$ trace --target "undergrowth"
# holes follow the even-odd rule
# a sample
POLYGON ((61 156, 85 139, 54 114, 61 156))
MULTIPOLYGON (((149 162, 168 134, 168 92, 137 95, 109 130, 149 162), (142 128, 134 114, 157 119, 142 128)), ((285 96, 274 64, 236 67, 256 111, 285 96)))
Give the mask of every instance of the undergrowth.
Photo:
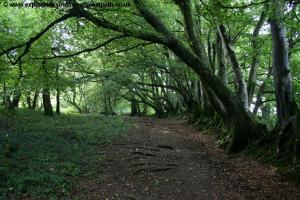
MULTIPOLYGON (((267 131, 265 135, 261 136, 257 141, 252 141, 248 146, 243 152, 244 154, 253 158, 264 164, 270 165, 276 168, 279 173, 284 178, 288 180, 300 183, 300 165, 299 161, 295 163, 291 155, 287 151, 284 156, 280 158, 277 157, 277 152, 278 134, 271 131, 267 131)), ((207 133, 214 134, 217 140, 217 145, 222 148, 226 149, 230 141, 231 137, 230 131, 219 119, 219 118, 214 115, 212 117, 208 117, 198 112, 199 113, 194 113, 186 115, 188 122, 192 124, 199 130, 203 133, 207 133)), ((273 127, 276 121, 274 118, 267 119, 258 118, 259 122, 266 124, 269 130, 273 127)))
POLYGON ((299 161, 295 162, 293 160, 293 156, 288 152, 286 152, 283 156, 279 158, 277 154, 277 152, 278 134, 271 131, 270 131, 259 141, 255 142, 248 146, 248 148, 244 150, 244 153, 249 156, 257 160, 262 163, 273 166, 273 167, 277 169, 277 171, 284 179, 295 182, 300 183, 300 163, 299 161))
POLYGON ((128 126, 121 117, 109 117, 74 115, 63 115, 51 117, 45 117, 41 112, 33 111, 18 110, 14 113, 0 113, 0 199, 17 199, 21 198, 42 199, 48 199, 69 198, 70 192, 77 179, 81 177, 98 178, 101 174, 101 162, 104 158, 104 154, 100 147, 125 133, 128 126))

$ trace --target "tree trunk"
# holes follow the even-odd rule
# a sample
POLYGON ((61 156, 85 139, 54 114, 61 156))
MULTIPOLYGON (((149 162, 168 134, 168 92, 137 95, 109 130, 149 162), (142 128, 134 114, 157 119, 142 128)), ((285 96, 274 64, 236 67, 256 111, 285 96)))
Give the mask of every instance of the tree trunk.
POLYGON ((273 48, 273 75, 275 87, 276 98, 277 112, 278 121, 279 127, 291 116, 295 113, 295 104, 293 96, 292 87, 292 82, 288 59, 288 52, 285 34, 285 28, 277 22, 273 20, 270 21, 271 28, 273 48))
POLYGON ((43 91, 42 96, 43 100, 44 114, 47 116, 53 116, 53 110, 51 102, 50 91, 48 88, 44 88, 43 91))
MULTIPOLYGON (((288 51, 288 47, 285 27, 283 23, 284 7, 284 3, 278 0, 273 1, 274 10, 273 15, 269 21, 271 29, 272 41, 273 47, 272 51, 273 65, 273 76, 274 80, 276 97, 277 119, 277 125, 280 129, 280 136, 278 146, 278 155, 281 156, 284 152, 285 147, 290 145, 288 144, 294 141, 296 144, 299 139, 299 133, 290 127, 300 126, 300 125, 295 124, 294 119, 297 112, 297 106, 293 94, 291 73, 289 67, 288 51)), ((293 150, 289 150, 288 153, 292 153, 293 150)), ((300 117, 298 112, 298 115, 295 117, 300 117)))
POLYGON ((22 94, 20 88, 19 90, 20 83, 23 77, 22 64, 21 59, 19 62, 19 76, 17 80, 16 79, 15 87, 15 91, 13 93, 13 99, 11 103, 13 103, 10 105, 14 108, 12 109, 17 108, 19 107, 19 105, 20 99, 22 94))
POLYGON ((138 112, 138 107, 137 109, 138 106, 136 102, 135 101, 131 101, 131 111, 130 116, 137 116, 138 112))
POLYGON ((181 10, 182 14, 184 17, 184 24, 185 32, 187 33, 187 37, 189 41, 188 43, 190 46, 193 52, 201 59, 205 62, 206 66, 210 66, 208 56, 205 52, 205 47, 203 43, 200 38, 200 35, 199 30, 195 22, 192 10, 192 1, 190 0, 184 0, 186 1, 178 0, 174 0, 174 2, 178 5, 181 10))
POLYGON ((143 104, 142 116, 147 116, 148 112, 148 106, 145 104, 143 104))
POLYGON ((218 76, 224 84, 225 85, 229 84, 228 83, 227 72, 226 65, 225 52, 223 43, 220 37, 220 35, 217 31, 217 41, 216 39, 217 46, 218 64, 218 76))
POLYGON ((61 90, 57 89, 56 94, 56 114, 60 114, 60 91, 61 90))
POLYGON ((252 42, 251 40, 252 46, 252 56, 251 67, 248 80, 248 98, 249 106, 251 104, 255 89, 256 86, 257 72, 258 67, 259 63, 259 56, 261 52, 261 45, 259 45, 259 43, 258 39, 259 33, 266 19, 267 15, 265 11, 262 11, 258 22, 253 32, 252 37, 252 42))
POLYGON ((262 104, 262 100, 263 94, 265 90, 267 80, 270 78, 272 70, 272 67, 269 67, 268 73, 266 78, 265 80, 260 86, 257 93, 256 97, 256 101, 254 105, 253 114, 256 115, 257 115, 258 110, 262 104))
POLYGON ((59 116, 60 112, 60 90, 58 85, 59 83, 59 64, 58 66, 57 64, 55 73, 56 75, 56 86, 57 84, 56 88, 57 86, 56 91, 56 114, 58 114, 59 116))
POLYGON ((194 97, 194 101, 197 103, 195 104, 199 104, 200 106, 201 102, 202 95, 201 92, 201 85, 200 80, 195 80, 195 84, 194 97))
POLYGON ((21 96, 21 92, 19 91, 15 91, 17 92, 14 92, 12 103, 12 105, 14 108, 18 108, 19 106, 19 104, 21 96))
POLYGON ((212 43, 211 40, 211 31, 209 31, 207 38, 207 47, 208 57, 211 69, 212 69, 213 73, 215 73, 215 65, 216 51, 216 47, 215 43, 212 43))
POLYGON ((44 76, 45 80, 43 89, 42 93, 42 97, 44 110, 44 114, 47 116, 53 116, 53 108, 51 102, 50 90, 49 88, 50 82, 50 78, 49 73, 47 69, 46 63, 46 59, 45 58, 42 62, 42 68, 44 72, 44 76))
POLYGON ((5 108, 10 111, 13 111, 14 109, 14 107, 9 95, 6 95, 5 100, 5 108))
POLYGON ((38 90, 36 90, 34 94, 33 100, 32 103, 32 110, 35 110, 38 103, 38 99, 40 91, 38 90))
POLYGON ((264 107, 263 105, 261 109, 262 113, 262 118, 266 120, 270 119, 271 113, 271 108, 269 104, 264 104, 264 107))
POLYGON ((224 25, 220 25, 219 28, 220 38, 221 38, 225 48, 235 76, 234 75, 235 81, 235 88, 236 94, 243 104, 244 107, 247 111, 248 109, 248 98, 247 87, 243 77, 243 73, 242 72, 236 55, 231 45, 230 39, 226 33, 226 30, 224 25))
POLYGON ((28 108, 29 109, 31 110, 32 108, 32 103, 31 96, 31 92, 29 92, 26 97, 26 100, 28 108))

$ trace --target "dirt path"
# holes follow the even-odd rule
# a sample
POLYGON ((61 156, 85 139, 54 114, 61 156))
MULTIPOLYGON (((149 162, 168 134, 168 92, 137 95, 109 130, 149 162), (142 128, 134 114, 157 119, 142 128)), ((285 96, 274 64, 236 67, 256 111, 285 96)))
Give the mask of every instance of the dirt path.
POLYGON ((104 175, 102 179, 97 181, 85 180, 81 180, 74 194, 81 199, 98 199, 109 200, 113 199, 128 200, 211 200, 218 199, 222 200, 233 199, 300 199, 300 187, 289 183, 283 182, 277 174, 270 167, 266 167, 256 163, 256 162, 241 156, 234 156, 227 155, 219 149, 215 147, 214 142, 211 136, 197 133, 193 128, 187 126, 184 122, 180 122, 173 120, 163 120, 143 118, 135 119, 136 127, 131 130, 128 136, 106 147, 107 156, 108 158, 102 167, 104 175))

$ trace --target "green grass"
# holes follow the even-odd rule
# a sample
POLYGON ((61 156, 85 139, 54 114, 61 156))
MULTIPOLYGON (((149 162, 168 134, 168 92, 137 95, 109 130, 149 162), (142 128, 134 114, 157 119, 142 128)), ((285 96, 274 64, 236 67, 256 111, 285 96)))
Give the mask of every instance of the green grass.
POLYGON ((47 199, 68 198, 68 197, 73 186, 80 177, 98 178, 101 176, 101 161, 105 158, 102 149, 103 145, 125 134, 128 126, 121 117, 102 117, 98 116, 66 115, 51 117, 45 117, 41 112, 20 110, 13 114, 0 114, 0 199, 17 199, 21 197, 27 196, 33 199, 47 199))

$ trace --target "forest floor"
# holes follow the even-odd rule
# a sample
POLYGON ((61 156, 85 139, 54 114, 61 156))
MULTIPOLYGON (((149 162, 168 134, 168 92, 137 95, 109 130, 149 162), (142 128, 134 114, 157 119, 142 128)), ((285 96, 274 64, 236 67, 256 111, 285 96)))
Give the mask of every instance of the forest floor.
POLYGON ((289 199, 293 200, 300 199, 300 186, 287 181, 282 177, 276 173, 276 169, 269 166, 262 165, 251 159, 242 155, 228 155, 215 145, 215 140, 211 135, 205 134, 201 134, 185 123, 180 121, 165 119, 135 118, 134 120, 134 126, 128 131, 128 135, 105 146, 101 151, 106 153, 106 158, 99 167, 103 173, 101 176, 101 180, 97 179, 92 180, 87 178, 79 180, 76 188, 73 192, 74 197, 81 199, 93 199, 113 200, 111 199, 130 200, 177 200, 232 199, 289 199))

